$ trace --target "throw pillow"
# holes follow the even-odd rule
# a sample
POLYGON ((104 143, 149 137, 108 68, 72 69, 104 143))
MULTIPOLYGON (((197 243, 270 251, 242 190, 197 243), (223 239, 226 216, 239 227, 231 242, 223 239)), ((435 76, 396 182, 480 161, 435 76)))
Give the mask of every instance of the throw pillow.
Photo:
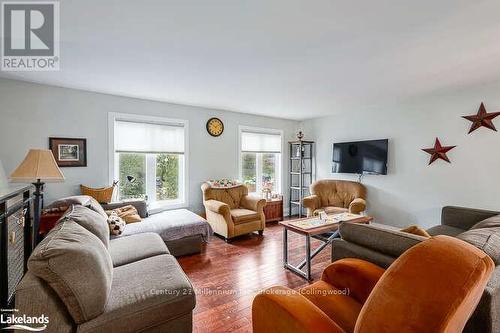
POLYGON ((430 238, 431 236, 426 230, 418 226, 414 225, 413 225, 400 230, 403 232, 404 232, 420 236, 430 238))
POLYGON ((492 258, 496 265, 500 265, 500 227, 489 227, 491 228, 472 229, 462 233, 456 237, 471 244, 484 251, 488 255, 492 258))
POLYGON ((470 228, 473 229, 489 228, 496 227, 500 227, 500 215, 496 215, 486 219, 479 222, 470 228))
POLYGON ((110 236, 108 225, 106 221, 107 215, 104 217, 100 214, 87 207, 79 205, 73 205, 65 214, 59 223, 62 221, 69 219, 77 223, 89 231, 100 239, 107 249, 109 245, 109 234, 110 236))
POLYGON ((111 235, 118 236, 122 234, 125 228, 126 224, 124 220, 115 213, 117 212, 112 212, 108 218, 107 222, 108 222, 110 233, 111 235))
POLYGON ((66 307, 71 316, 77 324, 86 322, 102 314, 106 306, 111 289, 113 270, 111 257, 102 243, 97 237, 80 225, 70 219, 62 219, 47 236, 34 250, 28 261, 28 267, 30 272, 47 283, 55 291, 66 307))
POLYGON ((227 179, 220 179, 218 180, 208 180, 207 183, 213 188, 231 188, 240 186, 241 184, 239 181, 227 179))
POLYGON ((141 222, 142 220, 138 213, 137 209, 134 206, 130 205, 125 205, 127 206, 120 207, 107 212, 109 216, 112 212, 113 212, 127 223, 132 223, 141 222))

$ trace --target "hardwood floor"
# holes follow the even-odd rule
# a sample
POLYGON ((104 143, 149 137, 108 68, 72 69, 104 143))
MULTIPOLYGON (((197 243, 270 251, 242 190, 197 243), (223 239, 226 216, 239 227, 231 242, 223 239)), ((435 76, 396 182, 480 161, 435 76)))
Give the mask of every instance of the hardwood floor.
MULTIPOLYGON (((251 304, 256 293, 263 289, 276 285, 283 285, 295 289, 305 286, 309 282, 283 268, 282 257, 282 227, 275 223, 267 225, 264 236, 260 237, 256 234, 241 237, 228 244, 214 235, 202 254, 179 258, 179 262, 191 281, 196 290, 197 300, 193 322, 195 332, 251 332, 251 304)), ((289 256, 293 264, 300 262, 304 257, 305 250, 304 237, 289 232, 289 256)), ((312 274, 315 281, 319 279, 324 268, 330 263, 331 247, 327 247, 317 256, 312 261, 312 274)), ((312 247, 313 250, 320 242, 314 239, 312 247)))

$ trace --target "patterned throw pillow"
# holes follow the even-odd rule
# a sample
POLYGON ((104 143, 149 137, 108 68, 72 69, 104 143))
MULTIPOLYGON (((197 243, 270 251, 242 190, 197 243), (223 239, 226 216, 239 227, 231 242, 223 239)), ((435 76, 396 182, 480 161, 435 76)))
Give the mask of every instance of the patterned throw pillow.
POLYGON ((229 188, 236 187, 241 185, 241 183, 235 180, 225 179, 220 179, 218 180, 208 180, 207 182, 211 187, 216 188, 229 188))
POLYGON ((112 212, 109 216, 107 221, 109 226, 111 236, 112 235, 117 236, 122 234, 124 230, 126 225, 125 221, 114 212, 112 212))

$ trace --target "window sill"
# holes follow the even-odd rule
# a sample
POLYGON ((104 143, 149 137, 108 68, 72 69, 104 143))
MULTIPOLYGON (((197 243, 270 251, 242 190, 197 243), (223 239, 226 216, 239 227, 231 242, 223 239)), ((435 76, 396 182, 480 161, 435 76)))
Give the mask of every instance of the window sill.
POLYGON ((188 207, 186 203, 180 200, 174 200, 170 201, 161 201, 155 202, 148 204, 148 213, 151 214, 155 214, 159 213, 163 211, 177 209, 184 208, 188 207))

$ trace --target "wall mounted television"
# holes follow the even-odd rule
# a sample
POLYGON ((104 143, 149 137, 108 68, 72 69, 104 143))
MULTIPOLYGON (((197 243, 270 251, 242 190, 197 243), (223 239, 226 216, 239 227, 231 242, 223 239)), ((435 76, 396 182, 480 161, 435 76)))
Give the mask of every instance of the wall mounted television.
POLYGON ((384 139, 380 140, 360 141, 355 142, 333 143, 333 162, 332 173, 338 173, 369 174, 383 175, 387 174, 388 143, 388 139, 384 139))

